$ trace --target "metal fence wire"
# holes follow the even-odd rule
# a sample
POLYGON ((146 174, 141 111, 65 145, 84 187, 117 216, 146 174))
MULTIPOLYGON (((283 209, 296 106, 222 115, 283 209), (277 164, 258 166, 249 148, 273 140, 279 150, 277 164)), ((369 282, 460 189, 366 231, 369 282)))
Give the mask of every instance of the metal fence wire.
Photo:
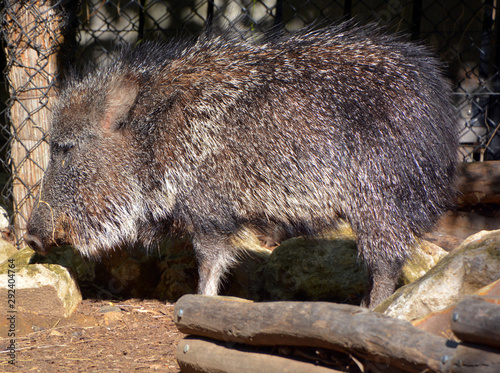
POLYGON ((497 0, 440 0, 436 1, 418 0, 187 0, 88 0, 79 1, 5 0, 0 7, 2 25, 0 62, 5 83, 0 90, 0 162, 3 167, 1 176, 3 204, 10 213, 18 244, 23 234, 29 214, 39 189, 41 177, 47 163, 48 147, 46 135, 53 101, 56 94, 56 83, 67 67, 83 61, 99 63, 121 43, 135 43, 143 39, 194 36, 210 31, 214 27, 230 29, 230 32, 249 31, 251 35, 259 36, 278 26, 285 32, 308 26, 322 26, 354 17, 360 23, 375 22, 385 26, 389 31, 406 33, 411 38, 432 46, 443 62, 449 78, 452 83, 460 133, 460 159, 467 162, 500 159, 499 63, 500 59, 500 19, 497 15, 497 0))

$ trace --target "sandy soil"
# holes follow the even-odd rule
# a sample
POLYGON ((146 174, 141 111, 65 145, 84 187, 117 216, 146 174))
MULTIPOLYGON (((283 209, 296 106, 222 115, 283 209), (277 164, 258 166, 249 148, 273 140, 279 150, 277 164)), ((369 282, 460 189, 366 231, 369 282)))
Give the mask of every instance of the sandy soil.
MULTIPOLYGON (((182 336, 175 327, 172 316, 174 305, 156 300, 140 300, 134 299, 116 302, 101 300, 85 299, 70 318, 61 320, 24 316, 24 320, 19 320, 18 331, 16 338, 17 348, 14 365, 10 364, 7 351, 0 352, 0 371, 15 372, 180 372, 175 356, 176 347, 182 336)), ((0 342, 1 350, 6 349, 10 341, 4 337, 0 342)))

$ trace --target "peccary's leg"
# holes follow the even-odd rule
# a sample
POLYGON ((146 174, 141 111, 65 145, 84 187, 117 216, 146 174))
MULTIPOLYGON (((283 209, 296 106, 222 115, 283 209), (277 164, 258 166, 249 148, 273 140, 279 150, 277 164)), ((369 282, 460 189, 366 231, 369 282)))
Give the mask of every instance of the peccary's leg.
POLYGON ((400 238, 380 229, 373 229, 368 232, 364 231, 360 231, 356 232, 358 240, 358 251, 364 262, 367 267, 369 279, 369 284, 368 291, 362 302, 362 306, 368 307, 373 309, 385 299, 393 294, 398 279, 405 261, 407 250, 407 245, 400 241, 400 238))
POLYGON ((227 237, 216 235, 196 235, 193 239, 193 243, 198 265, 199 279, 198 290, 198 294, 209 295, 218 295, 220 283, 229 268, 236 263, 236 251, 229 242, 227 237))
POLYGON ((393 294, 397 282, 400 275, 403 263, 396 259, 394 262, 390 263, 380 261, 374 265, 369 263, 368 268, 368 273, 370 282, 368 292, 365 296, 362 302, 362 306, 373 309, 387 298, 393 294))

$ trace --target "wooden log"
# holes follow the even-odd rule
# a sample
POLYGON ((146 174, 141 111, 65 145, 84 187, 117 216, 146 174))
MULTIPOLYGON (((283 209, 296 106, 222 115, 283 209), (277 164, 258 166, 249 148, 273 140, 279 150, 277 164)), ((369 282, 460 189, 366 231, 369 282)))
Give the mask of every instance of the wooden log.
POLYGON ((458 205, 494 204, 500 204, 500 184, 497 179, 500 177, 500 161, 488 161, 486 162, 462 163, 460 167, 458 182, 460 193, 458 200, 458 205))
POLYGON ((450 364, 452 373, 496 373, 500 372, 500 353, 496 350, 495 350, 481 346, 477 346, 479 348, 474 348, 475 346, 471 345, 459 345, 453 358, 450 364))
POLYGON ((180 341, 177 350, 177 360, 183 373, 209 373, 213 372, 222 373, 273 373, 277 372, 300 373, 306 372, 313 373, 340 373, 340 371, 316 365, 310 363, 273 355, 240 348, 234 348, 233 344, 190 337, 186 337, 180 341))
POLYGON ((473 343, 486 345, 500 349, 500 305, 489 302, 477 296, 467 297, 455 307, 452 317, 451 328, 454 334, 463 341, 473 343))
POLYGON ((455 351, 456 344, 445 339, 414 328, 409 322, 384 316, 356 306, 319 302, 272 302, 256 303, 235 299, 190 295, 186 295, 178 300, 175 309, 175 322, 181 332, 223 341, 266 346, 282 345, 305 346, 325 348, 352 354, 361 358, 386 364, 408 372, 420 372, 424 370, 439 371, 449 371, 449 363, 455 351))

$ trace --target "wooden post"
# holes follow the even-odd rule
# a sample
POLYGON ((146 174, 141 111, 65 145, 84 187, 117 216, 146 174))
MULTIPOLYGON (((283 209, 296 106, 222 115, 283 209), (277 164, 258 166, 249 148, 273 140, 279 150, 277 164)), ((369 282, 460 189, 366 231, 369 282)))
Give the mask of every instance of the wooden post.
POLYGON ((53 100, 55 93, 54 81, 57 71, 56 53, 61 41, 61 13, 52 7, 53 2, 42 0, 29 2, 25 1, 6 0, 3 13, 5 27, 4 32, 7 60, 7 78, 10 86, 11 102, 10 115, 12 128, 11 159, 13 179, 14 227, 18 244, 20 244, 26 229, 27 221, 39 189, 42 176, 48 162, 48 144, 46 139, 53 100))

